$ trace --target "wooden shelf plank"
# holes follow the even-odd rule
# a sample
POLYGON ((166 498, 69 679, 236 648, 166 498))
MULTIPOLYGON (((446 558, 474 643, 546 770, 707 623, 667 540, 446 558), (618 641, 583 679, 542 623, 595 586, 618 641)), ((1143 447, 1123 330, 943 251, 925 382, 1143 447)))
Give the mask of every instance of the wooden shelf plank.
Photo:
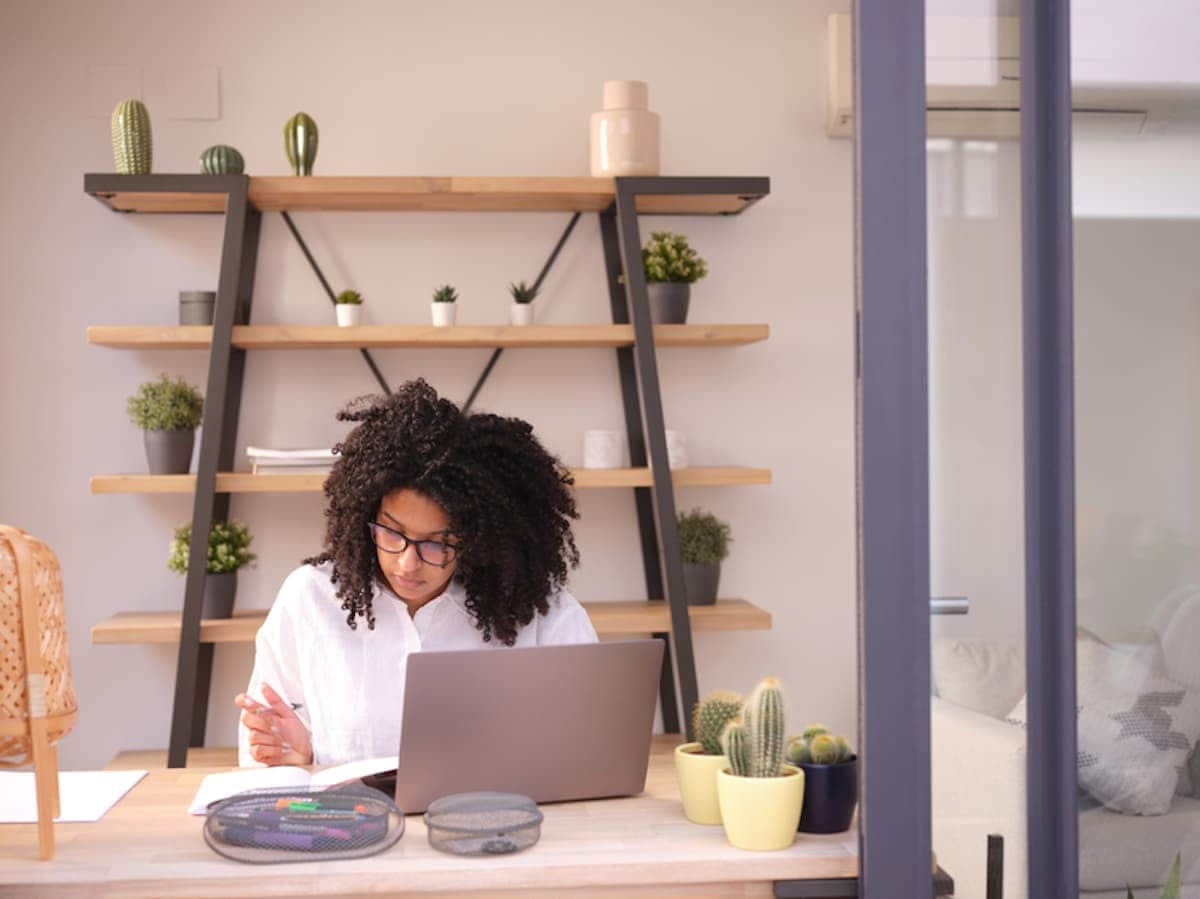
MULTIPOLYGON (((233 327, 232 345, 246 349, 470 348, 547 348, 618 347, 634 345, 632 325, 432 326, 407 325, 327 326, 254 325, 233 327)), ((88 326, 87 343, 112 348, 137 349, 205 349, 211 345, 211 326, 88 326)), ((768 324, 686 324, 653 326, 657 347, 711 347, 744 345, 765 340, 770 336, 768 324)))
MULTIPOLYGON (((121 612, 95 625, 91 633, 93 645, 178 643, 181 628, 179 612, 121 612)), ((671 631, 669 611, 665 603, 658 601, 615 601, 583 604, 598 633, 606 636, 640 634, 671 631)), ((739 599, 722 599, 710 606, 691 607, 689 611, 693 631, 724 631, 769 630, 773 624, 770 614, 747 601, 739 599)), ((235 611, 232 619, 202 620, 200 641, 204 643, 251 643, 266 616, 266 610, 235 611)))
MULTIPOLYGON (((246 472, 223 472, 217 474, 216 493, 293 493, 320 492, 325 478, 321 473, 287 474, 254 474, 246 472)), ((116 474, 92 476, 89 490, 94 494, 156 494, 189 493, 194 490, 195 475, 116 474)), ((758 486, 771 484, 770 469, 734 467, 696 467, 675 470, 671 473, 674 486, 758 486)), ((649 467, 621 469, 571 469, 576 489, 648 487, 654 485, 649 467)))
MULTIPOLYGON (((261 211, 462 212, 602 212, 615 198, 614 179, 582 177, 401 177, 379 176, 250 176, 248 189, 250 202, 261 211)), ((180 175, 125 176, 96 174, 85 176, 85 190, 116 211, 150 213, 209 213, 224 212, 225 194, 181 189, 181 185, 200 185, 180 175)), ((770 191, 767 178, 721 179, 741 190, 735 193, 640 196, 637 201, 639 214, 719 215, 739 213, 770 191)))

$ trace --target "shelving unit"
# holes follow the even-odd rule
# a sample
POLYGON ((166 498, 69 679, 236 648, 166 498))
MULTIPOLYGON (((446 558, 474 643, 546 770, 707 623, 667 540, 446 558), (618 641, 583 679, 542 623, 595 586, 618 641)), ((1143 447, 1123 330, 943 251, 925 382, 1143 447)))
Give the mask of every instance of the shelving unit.
MULTIPOLYGON (((246 325, 233 327, 231 343, 234 348, 263 350, 278 349, 441 348, 604 348, 632 347, 635 341, 631 325, 604 325, 460 326, 444 327, 401 325, 339 326, 246 325)), ((208 349, 211 345, 213 328, 208 326, 91 326, 86 330, 89 344, 124 349, 208 349)), ((768 339, 769 331, 767 324, 730 325, 654 325, 654 345, 661 347, 708 347, 739 346, 768 339)))
MULTIPOLYGON (((318 473, 285 474, 256 474, 240 472, 217 472, 215 493, 293 493, 320 492, 326 475, 318 473)), ((118 474, 92 477, 90 491, 94 494, 149 494, 190 493, 194 491, 197 477, 193 475, 118 474)), ((695 467, 671 471, 673 486, 737 486, 768 485, 772 480, 768 469, 723 467, 719 468, 695 467)), ((570 471, 577 489, 608 488, 645 488, 653 486, 653 474, 649 468, 626 469, 575 469, 570 471)))
POLYGON ((213 326, 91 326, 86 336, 91 345, 122 349, 208 349, 210 354, 199 461, 196 475, 103 475, 92 478, 92 493, 192 493, 192 540, 183 607, 179 613, 123 612, 93 627, 93 643, 179 643, 168 765, 185 765, 189 747, 203 746, 215 643, 251 641, 265 613, 245 611, 226 621, 201 621, 207 534, 212 521, 227 519, 233 493, 318 492, 324 474, 257 475, 232 471, 246 350, 351 349, 361 352, 384 391, 390 389, 368 351, 377 348, 490 348, 494 352, 464 407, 468 410, 502 352, 508 349, 599 347, 616 350, 631 462, 630 469, 573 471, 577 488, 630 488, 634 490, 647 595, 656 599, 585 604, 602 634, 655 634, 668 643, 660 687, 664 725, 668 733, 691 727, 679 710, 691 708, 697 697, 691 630, 750 630, 770 628, 770 615, 745 600, 719 600, 715 606, 689 608, 685 603, 673 487, 769 485, 770 470, 733 467, 669 469, 656 352, 669 347, 711 348, 740 346, 768 339, 766 324, 652 325, 648 315, 638 215, 737 215, 770 192, 767 178, 615 178, 250 177, 242 175, 86 175, 84 191, 115 211, 135 213, 225 213, 225 229, 213 326), (573 216, 536 283, 540 283, 583 212, 598 213, 613 323, 560 326, 454 326, 375 325, 352 328, 249 324, 261 217, 264 211, 279 211, 332 301, 333 293, 290 217, 291 211, 361 211, 572 212, 573 216))
MULTIPOLYGON (((181 631, 181 615, 177 612, 121 612, 93 626, 91 636, 93 644, 151 644, 178 643, 181 631)), ((615 601, 582 604, 600 636, 628 636, 670 630, 670 623, 667 605, 657 600, 615 601)), ((742 599, 719 599, 715 605, 688 608, 692 631, 738 631, 771 629, 771 616, 767 612, 742 599)), ((263 610, 238 610, 232 619, 201 619, 200 641, 206 643, 252 643, 267 613, 263 610)))

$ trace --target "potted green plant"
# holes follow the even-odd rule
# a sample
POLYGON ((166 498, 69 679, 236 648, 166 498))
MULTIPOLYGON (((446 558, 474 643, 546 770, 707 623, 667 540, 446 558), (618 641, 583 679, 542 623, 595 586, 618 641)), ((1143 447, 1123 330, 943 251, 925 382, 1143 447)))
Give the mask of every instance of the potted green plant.
POLYGON ((335 308, 337 319, 337 324, 342 327, 358 326, 361 322, 361 312, 363 299, 360 293, 354 290, 347 289, 338 294, 335 301, 335 308))
POLYGON ((436 289, 433 295, 431 307, 433 324, 440 327, 449 326, 455 324, 457 292, 454 287, 448 284, 436 289))
POLYGON ((651 322, 657 324, 686 323, 691 284, 707 275, 706 263, 689 244, 686 236, 668 231, 654 231, 642 251, 651 322))
MULTIPOLYGON (((239 569, 255 560, 256 555, 249 551, 253 538, 245 524, 236 521, 212 522, 209 533, 202 615, 203 619, 231 618, 237 585, 236 576, 239 569)), ((190 523, 176 527, 171 545, 167 568, 184 576, 188 570, 192 527, 190 523)))
POLYGON ((858 760, 845 737, 833 734, 821 724, 812 724, 801 735, 788 739, 787 760, 805 773, 804 803, 798 827, 798 831, 810 833, 839 833, 849 829, 858 799, 858 760))
POLYGON ((784 762, 784 743, 785 721, 781 688, 776 678, 767 678, 760 682, 746 702, 741 715, 726 725, 721 739, 729 765, 717 772, 718 802, 727 839, 737 848, 765 851, 781 849, 791 845, 795 837, 805 789, 804 772, 784 762))
POLYGON ((517 283, 510 283, 509 290, 514 302, 510 307, 510 320, 512 325, 532 325, 534 317, 532 302, 537 296, 539 291, 536 287, 527 286, 523 280, 517 283))
POLYGON ((710 605, 716 602, 720 573, 720 563, 728 556, 728 544, 732 542, 729 525, 709 513, 699 509, 694 509, 678 517, 678 528, 682 554, 685 594, 688 605, 710 605))
POLYGON ((721 739, 725 726, 742 712, 744 698, 735 692, 722 690, 708 694, 697 703, 693 711, 693 731, 697 740, 676 746, 674 755, 676 775, 685 816, 694 823, 715 825, 722 823, 717 794, 716 774, 720 769, 727 766, 721 739))
POLYGON ((127 412, 132 422, 144 432, 144 442, 150 474, 186 474, 189 470, 194 446, 195 430, 202 421, 204 401, 200 392, 181 377, 172 382, 164 372, 159 379, 141 384, 135 393, 127 399, 127 412))

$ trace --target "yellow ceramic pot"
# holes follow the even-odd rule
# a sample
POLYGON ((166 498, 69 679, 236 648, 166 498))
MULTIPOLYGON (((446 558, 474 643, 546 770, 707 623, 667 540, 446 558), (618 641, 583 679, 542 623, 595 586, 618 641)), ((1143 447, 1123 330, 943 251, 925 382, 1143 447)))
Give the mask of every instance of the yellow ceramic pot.
POLYGON ((740 849, 765 851, 782 849, 791 845, 795 837, 803 801, 804 785, 804 772, 795 767, 783 764, 781 776, 772 778, 739 777, 730 774, 727 768, 722 768, 717 775, 717 787, 721 814, 727 838, 732 845, 740 849))
POLYGON ((717 792, 717 773, 729 765, 725 755, 703 755, 699 741, 677 746, 674 753, 677 781, 685 815, 693 823, 718 826, 722 821, 717 792))

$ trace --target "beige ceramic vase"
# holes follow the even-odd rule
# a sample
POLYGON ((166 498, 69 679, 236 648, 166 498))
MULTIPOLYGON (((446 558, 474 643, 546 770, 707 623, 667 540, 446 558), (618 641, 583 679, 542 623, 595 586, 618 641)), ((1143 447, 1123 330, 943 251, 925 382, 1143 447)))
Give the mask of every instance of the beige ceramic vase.
POLYGON ((660 117, 648 109, 648 87, 644 81, 605 81, 603 91, 603 110, 591 116, 591 173, 593 177, 659 175, 660 117))

